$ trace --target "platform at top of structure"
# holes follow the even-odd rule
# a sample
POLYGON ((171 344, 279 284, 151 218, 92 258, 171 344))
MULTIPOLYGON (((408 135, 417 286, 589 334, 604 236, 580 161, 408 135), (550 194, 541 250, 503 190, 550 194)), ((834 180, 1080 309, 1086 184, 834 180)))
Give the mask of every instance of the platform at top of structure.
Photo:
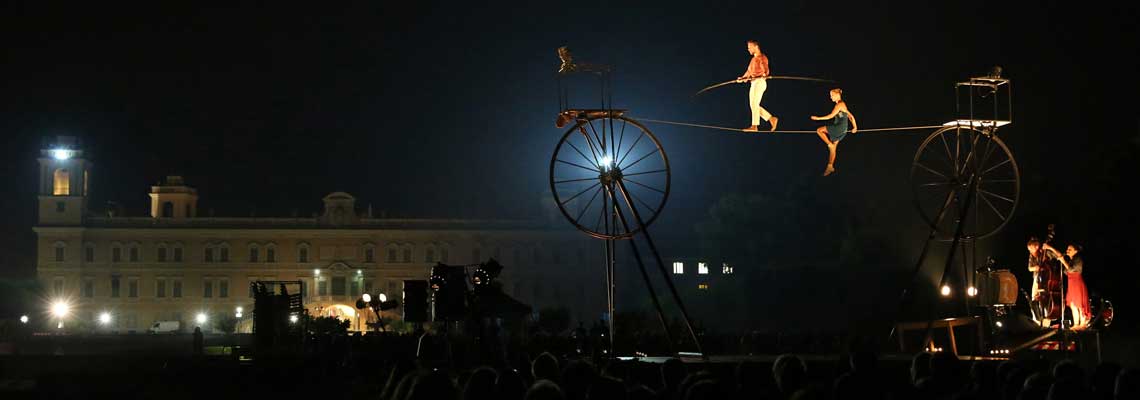
POLYGON ((990 120, 968 119, 959 119, 944 123, 943 126, 966 126, 976 128, 995 128, 1004 126, 1010 124, 1012 121, 1004 120, 990 120))
POLYGON ((993 77, 973 77, 966 81, 957 83, 958 86, 981 86, 994 88, 1011 83, 1009 79, 993 77))

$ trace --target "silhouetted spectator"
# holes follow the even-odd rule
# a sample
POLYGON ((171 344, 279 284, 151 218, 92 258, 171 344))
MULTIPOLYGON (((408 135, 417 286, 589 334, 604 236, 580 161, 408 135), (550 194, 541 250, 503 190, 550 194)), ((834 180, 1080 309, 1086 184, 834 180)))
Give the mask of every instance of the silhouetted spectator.
POLYGON ((395 399, 395 392, 402 379, 410 373, 414 371, 414 366, 410 361, 405 358, 400 358, 395 363, 390 370, 388 376, 387 380, 381 393, 381 400, 388 400, 395 399))
POLYGON ((1114 395, 1114 390, 1116 378, 1121 369, 1121 365, 1111 362, 1106 362, 1100 364, 1095 368, 1090 380, 1090 390, 1094 400, 1112 400, 1114 395))
POLYGON ((652 390, 648 387, 644 385, 638 384, 629 389, 627 396, 628 400, 653 400, 656 398, 657 394, 652 390))
POLYGON ((594 382, 587 391, 586 400, 622 400, 626 399, 626 388, 622 381, 612 377, 604 376, 599 376, 594 382))
POLYGON ((969 388, 969 392, 980 398, 995 398, 998 396, 1000 387, 995 365, 989 362, 976 361, 972 365, 970 371, 971 382, 969 388))
POLYGON ((703 380, 715 380, 715 376, 710 370, 700 370, 685 377, 677 389, 677 399, 681 399, 683 400, 688 388, 703 380))
POLYGON ((564 394, 558 385, 552 381, 548 380, 539 380, 527 390, 524 399, 527 400, 565 400, 564 394))
POLYGON ((1048 393, 1053 381, 1051 374, 1038 372, 1031 375, 1026 379, 1021 391, 1018 396, 1018 400, 1044 400, 1048 397, 1048 393))
POLYGON ((1128 400, 1140 398, 1140 371, 1130 368, 1121 371, 1117 377, 1114 390, 1115 400, 1128 400))
POLYGON ((718 400, 728 398, 727 393, 725 393, 717 382, 712 380, 701 380, 688 388, 685 394, 684 400, 718 400))
POLYGON ((930 376, 930 360, 932 356, 930 353, 923 352, 915 355, 911 362, 910 374, 911 384, 916 385, 924 378, 930 376))
POLYGON ((1081 381, 1078 381, 1068 378, 1060 380, 1056 380, 1051 386, 1047 394, 1047 400, 1061 400, 1086 399, 1087 394, 1085 392, 1081 381))
POLYGON ((463 400, 493 400, 497 398, 495 386, 498 375, 495 371, 489 367, 481 367, 472 372, 465 385, 463 391, 463 400))
POLYGON ((1062 360, 1055 365, 1053 369, 1053 374, 1054 380, 1058 382, 1065 381, 1073 381, 1083 388, 1084 376, 1084 371, 1074 360, 1062 360))
POLYGON ((551 354, 547 352, 541 354, 533 361, 531 371, 536 382, 540 380, 548 380, 557 383, 560 377, 561 372, 558 364, 558 360, 551 354))
POLYGON ((806 381, 806 366, 803 361, 799 357, 789 354, 785 354, 778 357, 774 362, 772 372, 778 390, 783 398, 787 398, 800 389, 804 388, 806 381))
POLYGON ((459 396, 459 392, 449 376, 444 371, 436 369, 418 376, 406 398, 408 400, 458 400, 459 396))
POLYGON ((763 383, 766 378, 764 368, 758 363, 747 361, 742 361, 736 365, 735 374, 736 387, 735 394, 737 399, 753 399, 761 397, 762 393, 763 383))
POLYGON ((520 372, 515 369, 505 369, 499 372, 496 382, 496 391, 500 399, 505 400, 522 400, 527 392, 527 386, 520 372))
POLYGON ((931 356, 930 361, 930 376, 922 379, 918 382, 917 387, 919 395, 925 398, 941 398, 951 396, 960 392, 963 388, 961 377, 960 365, 960 361, 957 356, 947 352, 940 352, 931 356))
POLYGON ((686 368, 684 364, 680 359, 670 358, 663 363, 661 367, 662 390, 658 393, 657 398, 661 400, 677 400, 680 396, 678 389, 687 374, 686 368))
POLYGON ((203 334, 200 327, 195 327, 193 334, 193 356, 203 356, 204 344, 203 334))
POLYGON ((1007 374, 1003 381, 1002 398, 1006 400, 1016 400, 1018 397, 1023 387, 1026 380, 1030 374, 1029 370, 1020 366, 1014 366, 1007 374))
POLYGON ((849 360, 851 370, 835 380, 834 391, 834 397, 838 399, 878 399, 886 397, 886 391, 878 375, 877 364, 877 355, 873 351, 862 350, 851 353, 849 360))
POLYGON ((588 388, 596 378, 596 374, 592 365, 584 361, 576 360, 568 363, 562 372, 562 387, 568 400, 581 400, 585 399, 588 388))

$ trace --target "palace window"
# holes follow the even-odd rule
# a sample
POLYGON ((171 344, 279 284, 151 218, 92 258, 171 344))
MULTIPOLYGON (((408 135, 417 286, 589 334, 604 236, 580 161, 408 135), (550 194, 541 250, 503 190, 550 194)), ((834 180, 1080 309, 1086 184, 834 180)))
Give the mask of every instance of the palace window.
POLYGON ((683 274, 684 272, 684 263, 679 261, 675 262, 673 262, 673 273, 676 274, 683 274))
POLYGON ((156 297, 161 298, 166 297, 166 284, 167 280, 164 278, 157 278, 156 283, 156 297))
POLYGON ((84 254, 84 258, 85 262, 95 262, 95 248, 93 244, 89 244, 85 247, 84 254))
POLYGON ((251 245, 249 249, 249 262, 253 263, 254 262, 258 262, 259 254, 259 249, 257 245, 251 245))
POLYGON ((698 274, 709 274, 709 270, 706 262, 699 262, 698 265, 698 274))
POLYGON ((112 249, 112 262, 121 262, 122 260, 122 248, 116 245, 112 249))
POLYGON ((406 245, 403 249, 402 263, 411 263, 412 261, 412 247, 411 245, 406 245))
POLYGON ((182 293, 183 283, 181 278, 174 278, 172 281, 172 298, 182 298, 182 293))
POLYGON ((346 281, 346 277, 332 277, 332 296, 344 296, 346 292, 345 287, 346 281))
POLYGON ((128 256, 129 262, 138 262, 139 260, 139 249, 137 245, 132 245, 128 250, 128 256))
POLYGON ((57 262, 61 262, 65 261, 65 244, 57 243, 54 248, 54 260, 57 262))
POLYGON ((112 276, 110 284, 111 293, 110 294, 112 298, 120 298, 120 276, 112 276))
POLYGON ((374 249, 371 247, 366 247, 364 250, 364 262, 367 263, 374 263, 374 249))
POLYGON ((128 298, 138 298, 138 289, 139 285, 138 278, 128 278, 128 298))
POLYGON ((70 193, 69 183, 70 185, 70 175, 68 170, 64 168, 60 168, 55 170, 53 174, 53 195, 60 196, 68 196, 70 193))
POLYGON ((389 263, 395 263, 397 260, 397 249, 394 247, 389 247, 387 250, 387 254, 386 261, 389 263))
POLYGON ((266 263, 276 263, 276 249, 274 245, 271 244, 266 246, 266 263))
POLYGON ((228 262, 229 260, 229 248, 227 247, 222 247, 220 248, 220 252, 219 261, 222 262, 228 262))
POLYGON ((182 247, 179 245, 172 249, 173 251, 173 261, 176 262, 182 262, 183 260, 183 251, 182 247))
POLYGON ((207 247, 204 251, 204 261, 208 263, 210 263, 214 262, 214 248, 211 247, 207 247))
POLYGON ((222 278, 218 283, 218 298, 228 298, 229 286, 229 282, 228 278, 222 278))
POLYGON ((83 280, 82 293, 83 298, 94 298, 94 282, 92 278, 84 278, 83 280))
POLYGON ((726 275, 732 274, 735 272, 734 271, 733 267, 726 263, 722 263, 722 273, 726 275))
POLYGON ((203 283, 203 293, 202 298, 212 298, 214 290, 213 278, 204 278, 203 283))
POLYGON ((298 246, 298 263, 309 263, 309 246, 303 243, 298 246))
POLYGON ((166 262, 167 260, 167 248, 163 245, 159 245, 161 246, 157 248, 156 257, 157 262, 166 262))

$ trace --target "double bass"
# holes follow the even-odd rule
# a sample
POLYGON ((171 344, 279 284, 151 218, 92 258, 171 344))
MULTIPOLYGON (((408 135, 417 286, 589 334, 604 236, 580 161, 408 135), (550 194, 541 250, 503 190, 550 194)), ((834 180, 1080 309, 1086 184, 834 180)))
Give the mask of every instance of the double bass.
POLYGON ((1046 237, 1037 250, 1036 254, 1030 254, 1030 261, 1031 265, 1036 262, 1038 270, 1034 272, 1033 291, 1033 311, 1035 318, 1044 327, 1051 325, 1051 321, 1059 321, 1062 317, 1064 302, 1062 296, 1062 278, 1061 265, 1057 258, 1064 256, 1046 248, 1054 238, 1055 234, 1054 225, 1049 223, 1046 237))

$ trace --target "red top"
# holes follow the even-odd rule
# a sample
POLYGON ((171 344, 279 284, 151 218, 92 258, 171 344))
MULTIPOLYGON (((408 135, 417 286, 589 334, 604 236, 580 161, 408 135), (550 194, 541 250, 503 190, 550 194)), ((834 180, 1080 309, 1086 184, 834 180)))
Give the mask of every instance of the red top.
POLYGON ((746 71, 743 76, 744 78, 765 77, 769 76, 768 60, 766 56, 761 53, 752 58, 746 71))

